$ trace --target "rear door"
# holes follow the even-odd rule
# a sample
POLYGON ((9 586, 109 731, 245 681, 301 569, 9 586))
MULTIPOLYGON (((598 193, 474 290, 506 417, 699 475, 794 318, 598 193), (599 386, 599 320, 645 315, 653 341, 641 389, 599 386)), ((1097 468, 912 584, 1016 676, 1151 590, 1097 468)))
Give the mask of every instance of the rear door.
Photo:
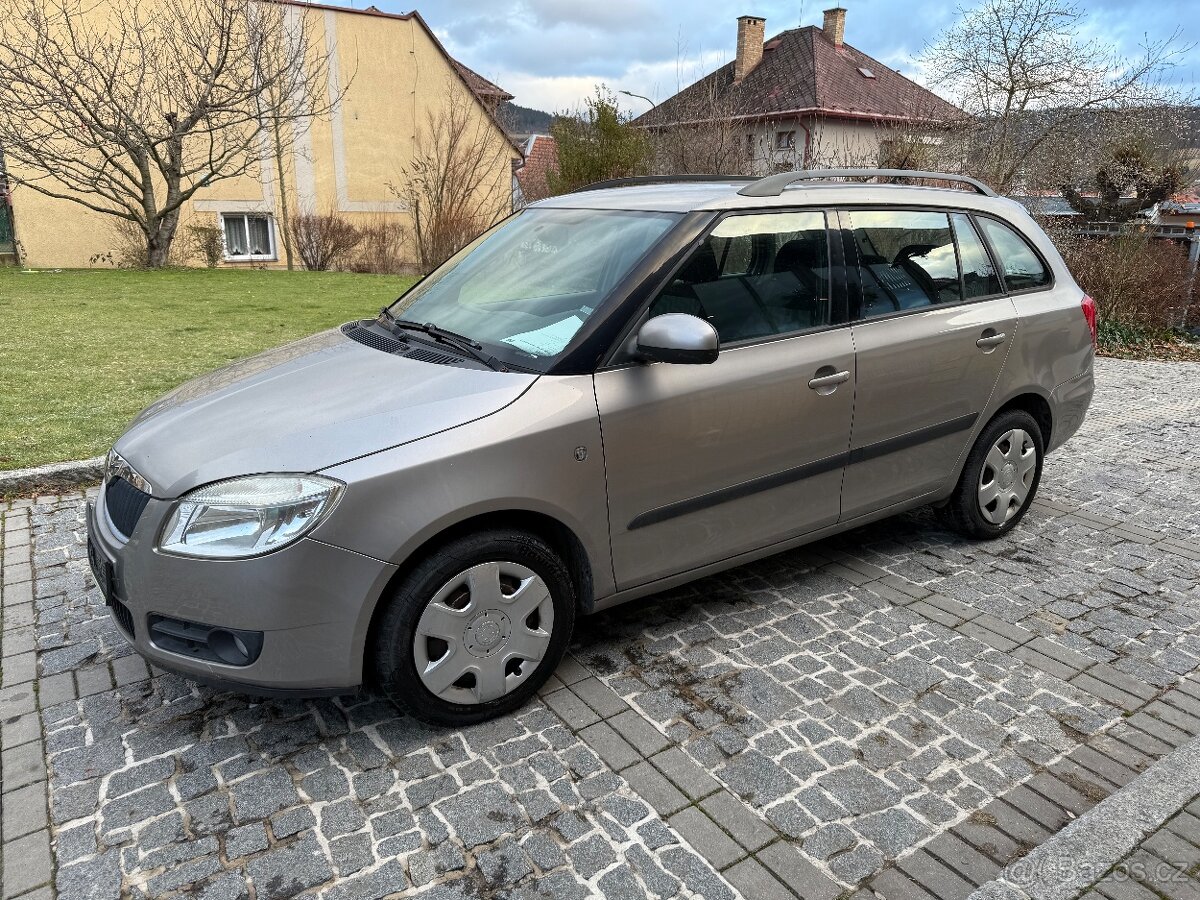
POLYGON ((1016 332, 1017 316, 1013 301, 1005 294, 990 257, 968 215, 940 210, 900 209, 853 209, 839 213, 851 271, 858 275, 851 302, 857 367, 856 402, 850 456, 843 491, 842 516, 845 520, 932 492, 947 482, 994 390, 1016 332))
POLYGON ((836 522, 853 409, 854 353, 845 317, 844 279, 832 279, 825 212, 805 210, 727 216, 719 223, 652 302, 647 314, 688 313, 711 321, 722 339, 718 359, 710 365, 622 364, 597 372, 594 383, 604 442, 614 568, 619 587, 632 587, 756 549, 836 522))

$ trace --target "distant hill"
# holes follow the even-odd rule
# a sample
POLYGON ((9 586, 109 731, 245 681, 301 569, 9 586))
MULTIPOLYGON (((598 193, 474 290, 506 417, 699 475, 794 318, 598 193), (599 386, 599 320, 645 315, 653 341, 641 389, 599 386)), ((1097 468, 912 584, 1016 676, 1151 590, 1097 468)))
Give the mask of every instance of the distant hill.
POLYGON ((499 119, 511 134, 541 134, 548 133, 552 118, 551 114, 538 110, 521 106, 510 102, 502 102, 497 112, 499 119))

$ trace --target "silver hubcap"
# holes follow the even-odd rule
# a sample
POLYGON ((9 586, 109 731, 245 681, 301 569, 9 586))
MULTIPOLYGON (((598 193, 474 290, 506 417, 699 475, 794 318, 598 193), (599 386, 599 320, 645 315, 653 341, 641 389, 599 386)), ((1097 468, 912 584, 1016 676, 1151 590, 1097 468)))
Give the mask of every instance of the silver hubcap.
POLYGON ((548 650, 554 622, 554 609, 549 590, 542 578, 525 566, 509 562, 491 562, 477 565, 457 575, 438 590, 419 619, 412 647, 417 671, 425 687, 441 699, 460 704, 477 704, 495 700, 514 690, 531 675, 548 650))
POLYGON ((1000 437, 987 454, 981 474, 978 490, 979 507, 983 517, 993 524, 1001 526, 1019 512, 1028 498, 1036 471, 1037 457, 1036 447, 1029 434, 1021 429, 1013 429, 1000 437))

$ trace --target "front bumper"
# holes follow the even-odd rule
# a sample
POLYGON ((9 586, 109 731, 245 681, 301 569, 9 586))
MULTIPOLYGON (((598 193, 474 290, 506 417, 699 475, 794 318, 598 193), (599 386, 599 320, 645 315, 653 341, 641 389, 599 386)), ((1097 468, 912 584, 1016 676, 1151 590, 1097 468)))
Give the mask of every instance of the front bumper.
POLYGON ((111 565, 112 612, 117 625, 138 652, 154 665, 209 683, 262 695, 353 693, 363 681, 363 653, 370 616, 396 566, 306 537, 266 556, 240 560, 189 559, 161 553, 155 549, 157 533, 172 503, 151 498, 127 541, 113 528, 106 512, 103 486, 96 502, 87 507, 87 528, 91 550, 103 572, 105 561, 111 565), (147 624, 151 614, 223 628, 264 633, 260 653, 249 665, 227 665, 164 650, 153 640, 147 624))

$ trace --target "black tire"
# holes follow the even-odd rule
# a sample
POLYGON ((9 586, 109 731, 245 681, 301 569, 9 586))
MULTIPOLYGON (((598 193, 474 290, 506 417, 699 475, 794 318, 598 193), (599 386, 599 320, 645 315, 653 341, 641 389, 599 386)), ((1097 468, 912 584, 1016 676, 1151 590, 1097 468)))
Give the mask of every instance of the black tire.
POLYGON ((975 539, 993 539, 1004 535, 1018 525, 1035 497, 1042 472, 1044 457, 1044 438, 1037 422, 1030 414, 1022 410, 1007 410, 997 415, 981 432, 971 450, 953 494, 945 504, 938 508, 939 517, 946 526, 967 537, 975 539), (1006 433, 1018 428, 1030 436, 1036 453, 1036 462, 1031 485, 1023 503, 1002 525, 986 519, 980 507, 979 488, 989 451, 1006 433))
POLYGON ((569 644, 575 619, 576 599, 569 571, 556 552, 541 537, 522 531, 497 529, 471 534, 453 540, 424 558, 393 592, 373 631, 368 662, 378 688, 399 708, 417 718, 433 724, 460 727, 513 712, 527 702, 556 669, 569 644), (418 622, 436 593, 451 580, 471 567, 490 562, 516 563, 533 571, 546 583, 553 605, 554 619, 546 652, 534 671, 507 694, 483 703, 453 703, 431 692, 418 674, 413 648, 418 622))

